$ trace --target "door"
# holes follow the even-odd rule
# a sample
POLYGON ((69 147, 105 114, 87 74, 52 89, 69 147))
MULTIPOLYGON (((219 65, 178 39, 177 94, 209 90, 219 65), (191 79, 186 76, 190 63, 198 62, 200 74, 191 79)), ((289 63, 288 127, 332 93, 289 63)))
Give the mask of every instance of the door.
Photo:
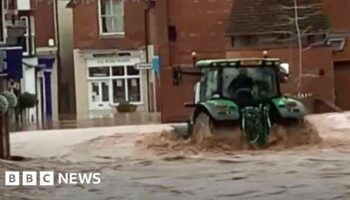
POLYGON ((111 108, 110 105, 110 94, 109 96, 110 85, 109 81, 90 81, 89 84, 89 109, 92 110, 107 110, 111 108))

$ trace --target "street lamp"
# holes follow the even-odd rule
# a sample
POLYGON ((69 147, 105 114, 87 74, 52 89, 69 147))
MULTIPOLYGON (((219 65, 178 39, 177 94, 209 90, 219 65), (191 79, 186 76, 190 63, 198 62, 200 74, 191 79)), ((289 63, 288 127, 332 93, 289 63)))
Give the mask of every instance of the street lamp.
POLYGON ((193 66, 194 68, 196 66, 197 56, 197 54, 194 50, 191 54, 191 55, 193 66))

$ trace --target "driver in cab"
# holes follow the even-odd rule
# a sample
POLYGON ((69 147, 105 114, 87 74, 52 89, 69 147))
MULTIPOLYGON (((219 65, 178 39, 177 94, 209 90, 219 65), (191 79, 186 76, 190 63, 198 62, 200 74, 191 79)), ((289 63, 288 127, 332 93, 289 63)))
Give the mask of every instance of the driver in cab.
POLYGON ((253 80, 252 78, 248 76, 248 69, 244 68, 240 68, 242 69, 239 69, 239 74, 230 84, 228 88, 230 92, 233 96, 237 95, 236 92, 242 89, 249 90, 251 91, 253 88, 253 80))

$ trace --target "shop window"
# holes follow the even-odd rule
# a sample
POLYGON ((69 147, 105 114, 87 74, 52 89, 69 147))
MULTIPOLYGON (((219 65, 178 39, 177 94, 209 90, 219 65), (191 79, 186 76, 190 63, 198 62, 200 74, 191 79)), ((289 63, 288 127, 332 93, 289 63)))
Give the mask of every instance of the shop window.
POLYGON ((116 79, 114 80, 113 81, 113 99, 114 103, 117 103, 126 101, 126 99, 125 80, 123 79, 116 79))
POLYGON ((115 76, 124 76, 125 74, 124 70, 124 66, 116 66, 112 67, 112 75, 115 76))
POLYGON ((102 101, 105 102, 109 101, 109 84, 105 82, 102 82, 102 101))
POLYGON ((135 70, 135 66, 127 66, 127 75, 139 75, 140 73, 140 71, 136 69, 135 70))
POLYGON ((124 4, 123 0, 99 0, 99 12, 100 34, 103 35, 107 35, 124 34, 124 4))
MULTIPOLYGON (((136 69, 134 65, 115 65, 117 66, 95 67, 88 67, 88 78, 92 81, 102 81, 103 83, 98 90, 99 90, 102 95, 101 97, 103 102, 109 101, 110 98, 111 104, 117 104, 122 102, 141 103, 142 101, 141 80, 141 76, 140 71, 136 69)), ((93 87, 92 90, 97 89, 93 87)))
POLYGON ((94 82, 92 84, 92 95, 93 93, 92 98, 92 102, 97 102, 99 101, 97 97, 100 95, 99 92, 99 87, 98 83, 94 82))
POLYGON ((89 77, 109 77, 110 75, 109 69, 111 68, 107 67, 90 67, 89 70, 89 77))
POLYGON ((112 67, 113 75, 113 103, 118 103, 127 101, 130 102, 141 102, 141 96, 140 71, 135 69, 135 65, 128 65, 126 66, 116 66, 112 67))
POLYGON ((128 98, 130 102, 140 102, 141 100, 140 82, 140 79, 138 78, 130 78, 132 79, 128 79, 128 88, 129 98, 128 98))

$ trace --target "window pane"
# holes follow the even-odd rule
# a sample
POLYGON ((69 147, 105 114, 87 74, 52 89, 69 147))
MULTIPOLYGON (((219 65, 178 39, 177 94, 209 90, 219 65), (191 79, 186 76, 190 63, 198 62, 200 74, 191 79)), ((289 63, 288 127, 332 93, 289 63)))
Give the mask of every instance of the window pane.
POLYGON ((112 67, 112 75, 115 76, 124 76, 125 74, 124 70, 124 66, 114 66, 116 67, 112 67))
POLYGON ((102 29, 103 33, 106 33, 115 32, 113 22, 114 24, 113 20, 114 22, 113 18, 115 17, 111 16, 105 16, 103 17, 102 18, 102 29))
POLYGON ((98 102, 99 100, 99 84, 97 82, 93 82, 91 83, 92 85, 92 92, 91 96, 92 94, 91 98, 92 96, 92 102, 98 102))
POLYGON ((116 79, 114 80, 113 81, 113 102, 116 103, 122 102, 126 101, 125 84, 125 80, 121 79, 116 79))
POLYGON ((115 15, 114 22, 115 23, 114 26, 115 32, 124 32, 123 17, 120 15, 116 16, 115 15))
POLYGON ((93 67, 89 68, 89 77, 105 77, 110 76, 109 67, 93 67))
POLYGON ((101 2, 101 8, 100 6, 101 11, 101 15, 110 15, 111 13, 111 3, 110 1, 112 0, 100 0, 101 2))
POLYGON ((218 86, 218 81, 217 83, 218 77, 218 72, 215 68, 214 70, 211 70, 207 73, 206 82, 205 86, 206 85, 205 89, 206 89, 205 95, 205 99, 211 99, 213 95, 217 92, 218 86))
POLYGON ((127 66, 127 75, 139 75, 140 73, 140 71, 134 68, 136 67, 131 65, 129 66, 127 66))
POLYGON ((121 0, 101 0, 101 14, 100 18, 102 26, 102 30, 100 30, 104 33, 111 33, 124 32, 123 10, 123 1, 121 0))
POLYGON ((132 79, 128 79, 128 85, 129 101, 132 102, 140 102, 141 100, 140 83, 140 79, 138 78, 134 78, 132 79))
POLYGON ((108 102, 109 100, 109 83, 107 82, 102 82, 102 101, 104 102, 108 102))
POLYGON ((122 0, 112 0, 113 2, 113 15, 122 15, 122 8, 123 10, 122 0))

